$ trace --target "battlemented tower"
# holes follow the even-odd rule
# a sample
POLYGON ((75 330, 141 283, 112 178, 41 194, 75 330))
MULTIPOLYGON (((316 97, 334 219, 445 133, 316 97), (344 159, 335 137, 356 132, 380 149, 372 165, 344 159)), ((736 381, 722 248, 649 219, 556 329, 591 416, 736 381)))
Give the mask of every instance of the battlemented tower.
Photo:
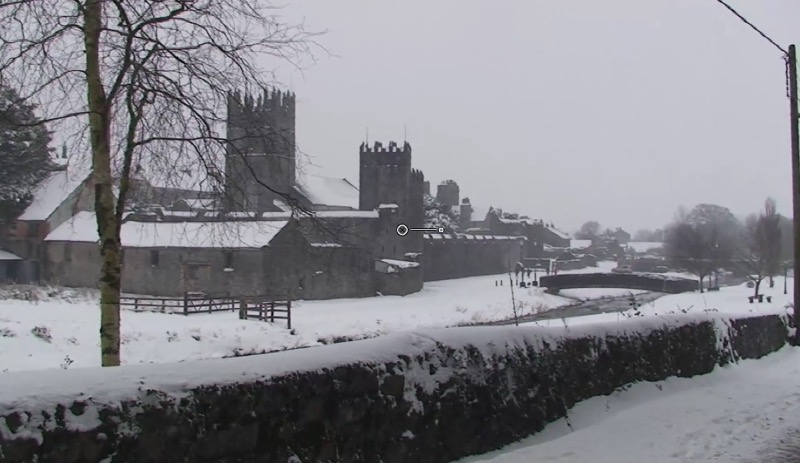
POLYGON ((397 225, 403 223, 411 227, 422 227, 424 222, 424 176, 421 171, 411 169, 411 146, 406 141, 401 148, 394 141, 385 146, 377 141, 372 148, 363 142, 360 147, 359 210, 370 210, 392 208, 396 205, 396 213, 391 214, 383 213, 382 220, 387 221, 391 217, 390 223, 382 223, 383 230, 378 252, 384 257, 402 258, 406 253, 422 252, 422 235, 415 232, 400 238, 395 231, 397 225))
POLYGON ((274 200, 279 196, 268 188, 288 194, 296 183, 295 128, 295 94, 274 89, 270 92, 266 90, 256 98, 249 94, 243 96, 238 92, 229 95, 227 105, 227 132, 228 146, 226 152, 226 208, 232 211, 262 212, 275 210, 274 200))

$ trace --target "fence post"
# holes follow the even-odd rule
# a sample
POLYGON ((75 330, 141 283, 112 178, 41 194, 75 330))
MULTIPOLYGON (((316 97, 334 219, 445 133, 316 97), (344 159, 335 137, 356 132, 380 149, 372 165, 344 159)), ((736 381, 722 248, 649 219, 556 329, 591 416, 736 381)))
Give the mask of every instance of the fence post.
POLYGON ((290 298, 287 302, 287 327, 290 331, 292 329, 291 326, 291 300, 290 298))
POLYGON ((270 323, 274 323, 275 309, 275 302, 276 301, 272 300, 270 302, 270 323))
POLYGON ((245 320, 246 318, 246 307, 244 299, 241 299, 239 305, 239 319, 241 320, 245 320))
POLYGON ((185 292, 184 294, 183 309, 183 314, 186 316, 188 316, 188 305, 189 303, 188 298, 189 300, 188 292, 185 292))

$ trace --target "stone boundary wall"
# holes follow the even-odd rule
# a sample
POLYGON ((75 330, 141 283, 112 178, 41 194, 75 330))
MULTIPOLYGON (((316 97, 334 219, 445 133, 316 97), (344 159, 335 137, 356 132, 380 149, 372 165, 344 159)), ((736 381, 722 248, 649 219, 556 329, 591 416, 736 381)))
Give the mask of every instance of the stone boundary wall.
POLYGON ((626 288, 667 293, 678 293, 694 291, 699 288, 699 281, 690 279, 665 276, 656 274, 616 273, 583 273, 581 274, 565 274, 542 276, 539 280, 539 285, 555 291, 563 289, 598 287, 611 288, 626 288))
POLYGON ((510 264, 512 270, 517 262, 522 261, 525 237, 459 234, 424 234, 423 249, 421 260, 424 282, 495 274, 508 273, 510 264))
POLYGON ((541 430, 546 424, 563 417, 579 401, 607 393, 632 382, 662 380, 671 376, 689 377, 711 372, 715 367, 744 358, 758 358, 784 347, 788 334, 788 318, 780 314, 736 318, 715 314, 633 319, 615 323, 557 328, 529 327, 469 327, 389 335, 381 338, 260 356, 159 365, 137 365, 117 368, 35 372, 3 375, 0 391, 0 459, 4 462, 112 463, 123 462, 242 462, 311 463, 321 462, 446 463, 468 455, 488 452, 541 430))

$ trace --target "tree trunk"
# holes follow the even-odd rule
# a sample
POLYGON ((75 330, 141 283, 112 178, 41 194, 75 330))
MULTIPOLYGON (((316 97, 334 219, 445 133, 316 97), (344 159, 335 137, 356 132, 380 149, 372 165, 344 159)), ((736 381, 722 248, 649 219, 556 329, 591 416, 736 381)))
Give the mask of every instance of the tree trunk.
POLYGON ((700 279, 700 293, 704 293, 704 275, 701 274, 699 277, 700 279))
POLYGON ((760 285, 762 281, 763 280, 759 279, 755 281, 754 292, 754 297, 758 297, 759 293, 760 285))
POLYGON ((120 298, 121 278, 119 224, 116 218, 113 191, 113 179, 111 174, 110 137, 110 110, 102 80, 100 65, 100 39, 102 27, 103 0, 87 0, 84 9, 84 35, 86 59, 86 71, 90 137, 92 154, 92 178, 95 190, 95 205, 102 262, 99 282, 101 317, 100 329, 102 366, 120 366, 120 298))
POLYGON ((775 283, 773 275, 770 275, 769 278, 769 286, 770 288, 774 288, 775 283))

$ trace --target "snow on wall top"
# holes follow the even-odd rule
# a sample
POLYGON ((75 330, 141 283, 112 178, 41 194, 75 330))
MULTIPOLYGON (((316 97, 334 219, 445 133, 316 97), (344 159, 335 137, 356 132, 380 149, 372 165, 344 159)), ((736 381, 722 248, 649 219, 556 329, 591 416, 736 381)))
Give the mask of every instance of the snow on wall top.
POLYGON ((637 253, 644 253, 650 250, 655 249, 659 249, 663 247, 665 243, 659 242, 628 242, 627 245, 637 253))
POLYGON ((0 249, 0 261, 7 261, 20 260, 22 259, 18 256, 8 251, 6 251, 2 249, 0 249))
MULTIPOLYGON (((145 248, 160 247, 227 248, 259 248, 267 245, 289 221, 204 222, 137 222, 129 221, 122 224, 121 235, 122 245, 126 247, 140 247, 145 248)), ((46 237, 46 241, 97 242, 98 238, 95 214, 90 212, 80 212, 68 221, 55 229, 46 237)))
POLYGON ((359 205, 359 191, 354 185, 344 178, 335 178, 312 175, 307 175, 302 179, 298 180, 298 184, 295 187, 299 192, 315 205, 349 207, 353 209, 358 209, 359 205))
POLYGON ((381 262, 400 268, 413 268, 421 266, 416 262, 398 260, 390 259, 381 259, 381 262))
MULTIPOLYGON (((655 330, 694 322, 711 321, 720 326, 734 315, 704 313, 671 315, 565 327, 514 326, 444 328, 393 333, 379 338, 253 356, 180 362, 169 364, 147 364, 125 365, 113 368, 90 368, 17 372, 3 376, 3 386, 0 390, 0 416, 16 411, 52 410, 58 404, 67 404, 77 399, 100 403, 111 403, 143 397, 149 389, 161 392, 176 398, 186 397, 193 389, 206 384, 225 385, 258 381, 294 373, 317 371, 355 364, 378 364, 398 361, 400 354, 412 358, 440 350, 443 346, 458 349, 473 345, 487 356, 506 354, 510 349, 531 347, 539 350, 568 338, 623 336, 636 333, 645 335, 655 330)), ((435 382, 449 379, 410 376, 408 380, 422 382, 422 386, 436 386, 435 382)))
POLYGON ((426 233, 422 235, 424 239, 455 239, 478 240, 527 240, 527 238, 523 236, 503 235, 488 235, 466 234, 458 233, 450 234, 426 233))
POLYGON ((43 181, 33 193, 33 201, 18 218, 18 220, 35 221, 46 221, 71 193, 88 177, 88 173, 81 169, 68 169, 54 172, 43 181))

